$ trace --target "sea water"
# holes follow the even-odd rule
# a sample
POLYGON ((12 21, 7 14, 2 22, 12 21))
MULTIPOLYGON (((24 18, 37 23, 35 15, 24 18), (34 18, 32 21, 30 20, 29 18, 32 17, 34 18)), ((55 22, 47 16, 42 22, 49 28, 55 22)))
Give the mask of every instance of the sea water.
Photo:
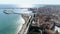
MULTIPOLYGON (((10 5, 3 4, 5 5, 1 4, 0 5, 0 34, 19 34, 17 33, 21 30, 22 26, 25 22, 25 21, 21 15, 19 14, 20 15, 16 14, 7 14, 3 13, 4 10, 7 9, 5 10, 11 10, 19 13, 20 11, 21 13, 20 9, 19 10, 15 10, 15 8, 17 8, 21 8, 15 5, 12 5, 8 4, 10 5), (10 8, 11 9, 9 9, 9 8, 10 8)), ((25 11, 24 9, 23 12, 25 11)))
POLYGON ((20 16, 22 15, 12 14, 4 14, 2 9, 1 11, 0 9, 0 34, 17 34, 19 30, 24 22, 24 19, 20 16))
POLYGON ((21 15, 15 14, 6 14, 2 12, 4 11, 0 9, 0 34, 18 34, 19 30, 21 29, 22 25, 24 22, 24 20, 21 15))

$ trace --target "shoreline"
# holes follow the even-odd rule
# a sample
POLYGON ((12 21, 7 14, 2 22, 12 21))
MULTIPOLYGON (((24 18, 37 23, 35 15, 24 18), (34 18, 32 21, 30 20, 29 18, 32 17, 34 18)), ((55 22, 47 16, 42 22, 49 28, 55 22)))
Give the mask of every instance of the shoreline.
POLYGON ((23 34, 23 33, 25 30, 27 26, 28 22, 30 18, 30 16, 22 15, 22 16, 25 21, 25 22, 20 29, 18 33, 19 34, 23 34))

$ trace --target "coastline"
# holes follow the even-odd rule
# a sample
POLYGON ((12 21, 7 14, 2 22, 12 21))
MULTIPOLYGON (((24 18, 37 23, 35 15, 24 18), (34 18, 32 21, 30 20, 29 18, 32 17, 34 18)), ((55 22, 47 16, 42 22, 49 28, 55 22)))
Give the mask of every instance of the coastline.
POLYGON ((30 17, 31 16, 22 15, 22 16, 25 21, 25 22, 22 26, 22 27, 18 33, 19 34, 23 34, 23 33, 25 30, 29 21, 30 17))

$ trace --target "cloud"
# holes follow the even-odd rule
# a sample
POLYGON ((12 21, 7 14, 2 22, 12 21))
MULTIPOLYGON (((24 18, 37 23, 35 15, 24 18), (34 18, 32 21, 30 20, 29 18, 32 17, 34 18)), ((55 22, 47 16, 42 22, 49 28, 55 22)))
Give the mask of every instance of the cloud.
POLYGON ((60 1, 59 3, 60 0, 4 0, 0 0, 0 4, 60 4, 60 1))

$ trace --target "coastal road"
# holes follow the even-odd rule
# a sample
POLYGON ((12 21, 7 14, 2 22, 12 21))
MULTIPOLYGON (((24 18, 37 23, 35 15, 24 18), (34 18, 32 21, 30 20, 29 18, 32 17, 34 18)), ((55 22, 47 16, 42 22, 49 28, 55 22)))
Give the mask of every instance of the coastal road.
POLYGON ((29 25, 30 24, 29 21, 31 18, 31 16, 22 15, 23 19, 24 17, 25 22, 22 27, 20 31, 19 30, 18 34, 26 34, 28 30, 27 27, 29 28, 28 24, 29 25))

